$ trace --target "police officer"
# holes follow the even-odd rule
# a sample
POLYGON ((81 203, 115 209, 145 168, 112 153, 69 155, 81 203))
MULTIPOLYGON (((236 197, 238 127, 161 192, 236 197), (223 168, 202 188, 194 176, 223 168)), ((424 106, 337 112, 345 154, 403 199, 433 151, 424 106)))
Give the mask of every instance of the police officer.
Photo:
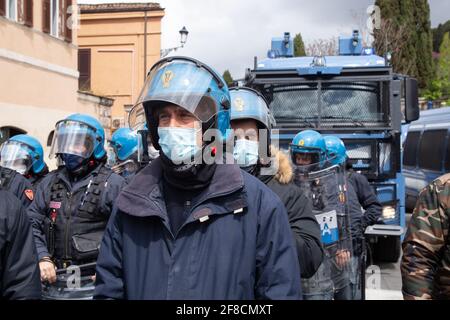
POLYGON ((229 111, 230 97, 226 83, 220 75, 205 64, 187 57, 168 57, 157 62, 151 69, 139 100, 143 105, 152 142, 161 155, 138 173, 131 182, 120 194, 116 202, 116 210, 110 220, 101 246, 97 267, 95 298, 142 299, 295 299, 300 297, 300 273, 295 246, 284 206, 276 195, 256 178, 244 172, 236 164, 221 164, 223 143, 230 125, 229 111))
POLYGON ((0 294, 0 299, 41 299, 41 288, 39 275, 38 260, 30 223, 25 210, 21 203, 12 193, 0 189, 0 294))
POLYGON ((119 128, 114 132, 110 141, 109 140, 108 160, 108 164, 115 173, 120 175, 125 178, 132 176, 140 170, 139 151, 139 138, 136 132, 128 128, 119 128))
MULTIPOLYGON (((55 268, 66 268, 73 265, 85 265, 96 261, 99 245, 111 211, 113 203, 124 183, 124 179, 105 167, 106 158, 104 130, 98 120, 88 115, 74 114, 57 123, 51 149, 50 156, 59 158, 63 165, 46 176, 38 186, 34 202, 28 209, 28 213, 32 221, 33 230, 39 259, 39 264, 42 282, 53 284, 57 280, 55 268)), ((93 274, 93 270, 83 270, 83 274, 93 274)))
POLYGON ((34 194, 33 187, 29 181, 24 177, 20 174, 14 170, 0 166, 0 190, 4 190, 8 191, 12 193, 17 197, 18 197, 24 207, 28 207, 34 199, 34 194))
POLYGON ((293 182, 293 171, 288 157, 282 152, 272 148, 274 160, 279 169, 274 172, 264 174, 264 168, 268 170, 271 164, 265 155, 270 155, 270 131, 274 121, 264 97, 258 92, 249 88, 231 88, 230 92, 231 102, 231 126, 237 139, 234 146, 234 157, 241 168, 257 177, 279 196, 287 210, 290 224, 296 242, 302 278, 308 278, 314 275, 323 259, 323 251, 321 243, 320 228, 312 212, 311 201, 299 191, 293 182), (264 155, 260 156, 259 147, 263 149, 264 155), (265 140, 259 133, 266 134, 265 140))
POLYGON ((2 145, 2 155, 4 152, 4 156, 0 156, 4 160, 1 160, 3 166, 16 171, 21 174, 30 181, 34 188, 36 188, 37 184, 44 178, 49 171, 48 167, 44 161, 44 156, 43 147, 37 139, 31 136, 23 134, 19 134, 9 139, 2 145))
POLYGON ((304 130, 296 135, 290 145, 290 149, 292 160, 296 166, 295 182, 311 200, 313 205, 313 210, 321 227, 322 240, 325 250, 325 258, 315 275, 309 279, 303 280, 304 298, 310 300, 348 300, 352 299, 351 282, 351 266, 352 250, 350 220, 347 213, 345 190, 345 183, 341 169, 329 163, 325 141, 321 134, 313 130, 304 130))
MULTIPOLYGON (((352 261, 353 267, 353 276, 352 280, 353 294, 353 299, 363 299, 364 297, 361 287, 364 282, 363 279, 365 272, 365 262, 366 258, 364 233, 367 226, 375 224, 377 220, 381 215, 382 208, 375 194, 366 177, 353 171, 346 172, 347 197, 349 212, 351 216, 351 227, 353 242, 354 256, 352 261)), ((341 139, 335 136, 324 136, 330 164, 343 166, 346 165, 348 159, 345 145, 341 139)))

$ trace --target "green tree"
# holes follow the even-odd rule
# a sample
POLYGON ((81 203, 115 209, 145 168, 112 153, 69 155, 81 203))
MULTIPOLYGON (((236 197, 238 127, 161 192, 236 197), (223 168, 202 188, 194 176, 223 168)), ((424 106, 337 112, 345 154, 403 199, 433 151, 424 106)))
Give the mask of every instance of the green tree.
POLYGON ((375 38, 375 47, 378 53, 383 55, 387 52, 392 52, 392 63, 395 72, 407 74, 418 78, 420 88, 424 88, 430 84, 433 77, 432 42, 432 35, 430 23, 430 12, 429 5, 427 0, 376 0, 375 4, 380 7, 381 15, 381 29, 375 30, 374 34, 375 38))
POLYGON ((432 37, 430 17, 430 10, 428 0, 415 0, 413 26, 416 25, 414 41, 417 59, 416 63, 417 65, 417 72, 420 87, 423 88, 427 87, 434 78, 432 52, 432 37))
POLYGON ((450 98, 450 32, 447 32, 443 37, 442 42, 440 46, 440 56, 437 65, 437 78, 442 84, 442 93, 446 98, 450 98))
POLYGON ((233 82, 234 81, 229 70, 225 70, 224 74, 223 72, 223 77, 225 81, 228 84, 226 85, 231 85, 233 82))
POLYGON ((443 39, 445 33, 450 32, 450 19, 443 24, 439 24, 437 28, 432 29, 433 39, 433 51, 438 52, 443 39))
POLYGON ((293 41, 294 41, 294 57, 305 56, 306 56, 305 45, 303 41, 302 37, 300 33, 299 33, 297 34, 296 34, 293 41))

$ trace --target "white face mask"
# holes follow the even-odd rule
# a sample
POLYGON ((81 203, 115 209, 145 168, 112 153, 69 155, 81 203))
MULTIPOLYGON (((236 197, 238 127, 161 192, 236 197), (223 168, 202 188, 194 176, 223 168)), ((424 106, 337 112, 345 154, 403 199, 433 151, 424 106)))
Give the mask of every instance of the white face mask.
POLYGON ((166 127, 159 127, 158 129, 159 141, 162 151, 165 155, 175 163, 189 162, 201 149, 197 143, 197 135, 200 129, 192 128, 166 127))
POLYGON ((258 141, 253 141, 245 139, 238 139, 235 144, 233 154, 237 164, 241 167, 248 167, 257 163, 259 156, 259 145, 258 141))

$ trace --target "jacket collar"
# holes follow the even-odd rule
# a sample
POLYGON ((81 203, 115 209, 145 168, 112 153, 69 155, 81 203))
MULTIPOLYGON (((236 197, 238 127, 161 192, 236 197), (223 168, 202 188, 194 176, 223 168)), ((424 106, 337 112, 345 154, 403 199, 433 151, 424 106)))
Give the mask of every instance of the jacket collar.
POLYGON ((82 188, 89 185, 89 184, 99 172, 103 164, 99 164, 87 175, 82 179, 78 181, 72 181, 69 176, 69 173, 65 167, 61 167, 63 168, 57 170, 56 173, 57 179, 60 179, 68 187, 69 187, 72 192, 73 193, 82 188))
MULTIPOLYGON (((135 176, 131 183, 123 189, 116 200, 116 204, 119 210, 131 216, 142 217, 157 216, 167 221, 167 215, 164 198, 162 192, 162 178, 163 180, 161 160, 157 158, 135 176)), ((205 190, 201 192, 196 203, 193 204, 193 215, 188 219, 186 223, 203 217, 203 216, 215 214, 222 214, 245 207, 247 206, 246 196, 238 192, 237 196, 232 196, 239 190, 243 189, 244 185, 243 175, 240 169, 237 165, 224 165, 218 165, 212 178, 211 182, 205 190), (218 205, 211 206, 205 205, 211 200, 218 197, 226 197, 229 196, 230 200, 218 205)))

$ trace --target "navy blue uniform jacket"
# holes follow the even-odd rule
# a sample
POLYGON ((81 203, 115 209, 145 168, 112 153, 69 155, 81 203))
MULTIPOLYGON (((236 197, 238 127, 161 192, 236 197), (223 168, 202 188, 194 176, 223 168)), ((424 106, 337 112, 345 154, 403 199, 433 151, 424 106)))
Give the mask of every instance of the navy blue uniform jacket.
POLYGON ((95 298, 132 299, 300 299, 301 293, 299 264, 293 238, 284 206, 276 195, 256 178, 242 171, 235 165, 218 165, 210 184, 192 204, 189 216, 176 235, 171 233, 161 184, 162 174, 161 160, 157 159, 139 173, 127 187, 123 189, 118 198, 102 242, 98 259, 95 298))

